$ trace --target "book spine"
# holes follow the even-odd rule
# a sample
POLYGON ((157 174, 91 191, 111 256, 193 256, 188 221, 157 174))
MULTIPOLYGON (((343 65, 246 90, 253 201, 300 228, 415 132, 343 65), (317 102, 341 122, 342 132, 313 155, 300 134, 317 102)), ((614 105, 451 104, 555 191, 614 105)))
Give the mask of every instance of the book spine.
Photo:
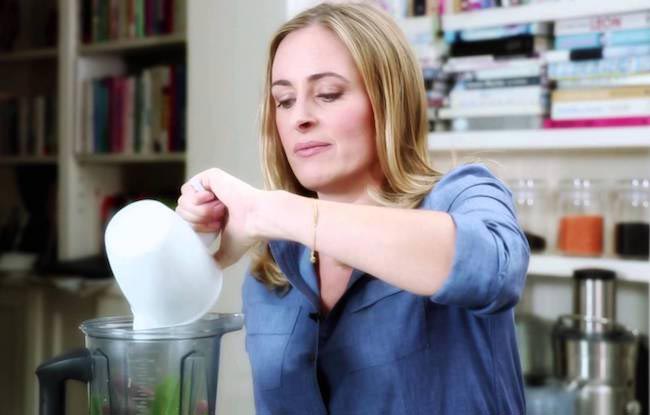
POLYGON ((641 44, 643 45, 610 46, 598 48, 571 50, 555 50, 549 51, 544 54, 544 58, 546 62, 562 62, 588 60, 607 59, 643 55, 650 55, 650 44, 641 44))
POLYGON ((598 60, 594 61, 570 62, 556 62, 548 64, 548 75, 550 79, 567 79, 591 77, 599 77, 625 75, 646 72, 650 71, 650 56, 632 56, 622 58, 598 60))
POLYGON ((602 44, 610 46, 621 46, 643 44, 650 43, 650 28, 645 29, 626 30, 607 32, 602 35, 602 44))
POLYGON ((460 108, 442 108, 437 112, 440 119, 450 119, 460 117, 470 117, 474 118, 485 117, 513 116, 534 115, 541 115, 545 114, 546 110, 544 106, 540 104, 535 105, 517 105, 490 107, 460 108))
POLYGON ((474 29, 458 31, 447 31, 443 34, 446 42, 451 43, 462 41, 468 42, 501 39, 521 35, 535 35, 537 36, 550 34, 550 25, 547 23, 533 23, 529 24, 519 24, 502 26, 480 29, 474 29))
POLYGON ((140 151, 143 153, 151 153, 153 149, 152 130, 152 79, 151 70, 148 69, 142 72, 142 105, 141 140, 141 144, 140 151))
POLYGON ((559 89, 570 89, 621 86, 646 86, 650 85, 650 73, 646 73, 644 74, 613 77, 593 78, 562 80, 556 81, 556 87, 559 89))
POLYGON ((552 102, 577 101, 604 100, 629 99, 632 98, 650 98, 650 86, 625 86, 623 87, 597 88, 591 89, 574 89, 554 90, 551 94, 552 102))
POLYGON ((504 88, 518 87, 540 85, 541 80, 539 76, 532 76, 528 77, 504 78, 494 79, 461 81, 455 85, 460 85, 460 87, 468 90, 481 89, 504 88))
POLYGON ((602 38, 600 33, 585 33, 587 34, 570 35, 556 36, 554 45, 556 50, 584 49, 585 48, 596 48, 603 45, 602 38))
POLYGON ((457 42, 450 45, 450 56, 456 57, 465 56, 484 55, 488 53, 495 57, 518 56, 531 56, 538 52, 543 51, 548 48, 548 39, 529 35, 520 35, 502 39, 491 40, 472 42, 457 42))
POLYGON ((636 126, 643 126, 650 125, 650 116, 645 117, 618 118, 596 119, 580 119, 556 120, 548 119, 544 120, 544 128, 578 128, 601 127, 613 127, 636 126))
POLYGON ((602 16, 564 20, 556 21, 554 31, 556 35, 569 35, 596 32, 603 32, 613 30, 629 29, 646 28, 650 28, 650 10, 646 11, 623 14, 614 14, 602 16))
POLYGON ((605 118, 618 118, 641 117, 650 116, 650 99, 646 98, 635 98, 633 99, 601 100, 597 101, 582 101, 553 103, 551 107, 551 118, 555 120, 582 119, 605 118))
POLYGON ((516 102, 521 105, 534 105, 538 104, 542 101, 543 93, 541 86, 527 86, 523 87, 501 88, 485 89, 463 90, 452 90, 449 96, 450 108, 469 108, 485 106, 509 106, 516 102))
POLYGON ((18 141, 17 146, 16 153, 22 155, 26 155, 29 138, 30 103, 29 98, 25 97, 20 97, 18 103, 18 124, 19 122, 18 131, 18 141))
POLYGON ((543 127, 544 119, 542 116, 500 116, 498 117, 470 118, 466 117, 459 117, 451 120, 451 129, 454 131, 474 131, 497 130, 510 130, 533 129, 538 129, 543 127))
POLYGON ((34 100, 34 120, 35 138, 36 136, 35 144, 35 148, 33 154, 38 155, 45 155, 45 98, 42 96, 37 96, 34 100))

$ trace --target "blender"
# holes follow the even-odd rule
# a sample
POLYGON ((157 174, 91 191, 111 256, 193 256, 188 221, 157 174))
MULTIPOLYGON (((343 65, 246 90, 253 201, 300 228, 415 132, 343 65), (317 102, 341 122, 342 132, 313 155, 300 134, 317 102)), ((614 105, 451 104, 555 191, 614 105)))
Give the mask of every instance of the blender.
POLYGON ((40 415, 60 415, 65 413, 65 380, 77 380, 88 384, 89 415, 198 415, 215 413, 220 347, 222 334, 241 329, 243 325, 243 315, 210 313, 194 323, 180 326, 134 331, 132 317, 106 317, 83 322, 80 327, 84 334, 86 347, 52 359, 39 366, 36 372, 40 387, 40 415))

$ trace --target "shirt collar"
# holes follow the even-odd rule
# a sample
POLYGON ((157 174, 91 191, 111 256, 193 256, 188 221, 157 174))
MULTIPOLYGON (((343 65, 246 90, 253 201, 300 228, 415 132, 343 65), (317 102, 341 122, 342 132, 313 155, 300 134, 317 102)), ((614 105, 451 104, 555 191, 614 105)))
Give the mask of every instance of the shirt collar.
MULTIPOLYGON (((320 310, 320 295, 318 279, 313 266, 310 260, 310 255, 311 251, 305 246, 296 242, 281 240, 274 240, 269 242, 270 249, 273 256, 280 269, 287 278, 292 286, 300 291, 315 308, 316 310, 320 310)), ((346 292, 362 277, 366 274, 362 271, 353 268, 352 274, 347 287, 346 292)))

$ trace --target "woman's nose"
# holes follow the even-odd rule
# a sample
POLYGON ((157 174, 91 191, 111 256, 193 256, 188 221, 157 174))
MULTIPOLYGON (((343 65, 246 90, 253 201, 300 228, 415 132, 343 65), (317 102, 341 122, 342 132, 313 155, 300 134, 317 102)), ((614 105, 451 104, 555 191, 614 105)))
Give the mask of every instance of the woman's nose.
POLYGON ((295 109, 295 116, 294 125, 296 130, 300 132, 305 132, 309 130, 317 124, 317 120, 311 109, 308 104, 304 100, 300 103, 296 102, 295 109))

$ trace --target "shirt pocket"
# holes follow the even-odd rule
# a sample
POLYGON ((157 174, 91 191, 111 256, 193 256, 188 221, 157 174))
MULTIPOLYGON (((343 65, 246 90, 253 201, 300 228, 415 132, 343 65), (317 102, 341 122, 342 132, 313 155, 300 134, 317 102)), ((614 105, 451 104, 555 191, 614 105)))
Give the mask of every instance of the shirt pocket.
POLYGON ((282 384, 282 371, 285 352, 300 312, 300 307, 292 307, 261 303, 255 303, 248 306, 245 314, 246 338, 246 348, 252 368, 254 385, 261 390, 278 389, 282 384))

